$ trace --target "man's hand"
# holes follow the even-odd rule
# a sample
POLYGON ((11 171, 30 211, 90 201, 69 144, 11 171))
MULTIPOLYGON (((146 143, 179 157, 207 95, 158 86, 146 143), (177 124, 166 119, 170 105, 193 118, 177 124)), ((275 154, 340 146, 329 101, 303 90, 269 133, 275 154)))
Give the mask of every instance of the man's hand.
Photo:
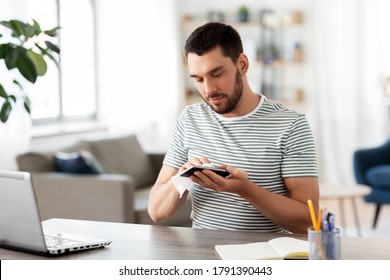
POLYGON ((190 160, 181 167, 179 169, 179 173, 183 172, 184 170, 188 169, 193 166, 199 166, 205 164, 210 164, 210 162, 207 158, 203 157, 199 158, 194 158, 190 160))
POLYGON ((193 176, 189 176, 194 182, 205 188, 213 189, 218 192, 229 192, 238 194, 243 191, 245 186, 248 182, 248 175, 246 171, 242 169, 237 168, 233 166, 228 166, 225 165, 221 166, 216 166, 217 168, 226 169, 230 174, 228 177, 224 178, 220 176, 209 170, 205 170, 201 172, 200 171, 196 171, 193 176))

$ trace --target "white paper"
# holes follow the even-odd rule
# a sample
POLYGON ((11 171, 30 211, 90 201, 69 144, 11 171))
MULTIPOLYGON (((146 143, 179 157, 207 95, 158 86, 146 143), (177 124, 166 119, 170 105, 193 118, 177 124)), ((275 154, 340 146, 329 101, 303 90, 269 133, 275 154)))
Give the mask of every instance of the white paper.
MULTIPOLYGON (((194 182, 189 178, 180 176, 180 173, 177 173, 175 176, 171 177, 173 183, 176 189, 177 189, 179 193, 179 197, 180 199, 186 190, 190 191, 194 184, 194 182)), ((208 163, 206 164, 201 165, 204 166, 214 167, 212 164, 208 163)))
POLYGON ((172 177, 171 178, 173 183, 176 189, 178 190, 179 194, 179 198, 181 198, 184 193, 187 189, 189 192, 194 184, 193 181, 189 178, 180 176, 180 173, 179 173, 172 177))

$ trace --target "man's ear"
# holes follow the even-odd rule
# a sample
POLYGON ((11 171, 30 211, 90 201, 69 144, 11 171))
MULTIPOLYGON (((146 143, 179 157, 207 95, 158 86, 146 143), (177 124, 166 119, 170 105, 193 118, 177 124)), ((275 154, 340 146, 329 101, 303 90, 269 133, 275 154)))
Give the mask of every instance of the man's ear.
POLYGON ((246 55, 242 53, 241 53, 238 59, 238 66, 241 73, 242 74, 246 74, 248 70, 249 65, 249 61, 246 55))

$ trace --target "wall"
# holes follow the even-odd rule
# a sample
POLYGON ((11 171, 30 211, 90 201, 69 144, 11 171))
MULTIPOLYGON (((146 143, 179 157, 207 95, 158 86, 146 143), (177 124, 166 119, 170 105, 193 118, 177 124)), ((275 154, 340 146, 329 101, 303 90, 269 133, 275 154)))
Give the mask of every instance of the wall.
MULTIPOLYGON (((30 133, 31 123, 27 114, 24 110, 22 104, 18 104, 11 114, 6 124, 0 123, 0 138, 1 142, 0 149, 0 169, 16 169, 16 164, 14 160, 16 154, 25 150, 28 149, 30 142, 30 133)), ((25 16, 24 12, 25 2, 24 0, 0 0, 0 20, 8 20, 12 18, 24 17, 25 16)), ((12 87, 12 79, 2 60, 0 63, 0 80, 3 86, 14 92, 15 88, 12 87)), ((0 107, 2 104, 2 98, 0 101, 0 107)))
POLYGON ((176 43, 178 25, 174 0, 161 1, 157 0, 136 1, 116 0, 118 1, 102 0, 97 2, 98 35, 98 55, 99 59, 98 72, 99 91, 102 116, 107 125, 110 132, 116 134, 131 132, 142 134, 151 134, 162 135, 160 143, 168 138, 178 113, 178 105, 180 101, 177 64, 178 64, 179 51, 176 43))
MULTIPOLYGON (((240 6, 245 5, 249 8, 250 19, 259 21, 261 9, 271 9, 278 13, 283 14, 288 12, 297 10, 303 12, 303 25, 299 27, 299 37, 302 41, 304 55, 303 64, 299 66, 287 66, 285 70, 290 72, 287 75, 283 74, 287 82, 293 80, 298 80, 302 87, 304 95, 304 103, 288 103, 290 107, 306 114, 311 123, 313 111, 311 105, 314 92, 313 87, 313 78, 311 69, 313 68, 312 53, 312 11, 311 1, 307 0, 296 0, 292 1, 274 0, 234 0, 228 1, 218 0, 214 1, 200 0, 187 0, 185 1, 178 1, 178 5, 181 16, 189 15, 198 18, 207 18, 207 14, 211 11, 222 12, 225 16, 226 21, 237 21, 237 11, 240 6)), ((252 63, 250 67, 248 76, 253 90, 259 92, 259 82, 252 78, 254 73, 258 76, 257 66, 252 63)), ((286 28, 285 34, 298 31, 286 28)), ((243 41, 248 34, 241 33, 243 41)), ((258 80, 262 79, 259 76, 258 80)))

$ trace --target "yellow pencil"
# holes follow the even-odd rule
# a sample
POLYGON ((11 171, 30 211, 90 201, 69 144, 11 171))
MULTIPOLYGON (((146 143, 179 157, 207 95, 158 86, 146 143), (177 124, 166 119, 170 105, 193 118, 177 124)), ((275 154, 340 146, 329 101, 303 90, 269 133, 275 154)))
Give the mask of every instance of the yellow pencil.
POLYGON ((318 225, 317 222, 314 209, 313 204, 311 199, 309 199, 308 202, 309 209, 310 213, 313 226, 314 230, 317 231, 319 230, 317 226, 318 225))
POLYGON ((322 208, 320 208, 318 213, 317 224, 317 231, 320 231, 322 226, 321 227, 322 223, 322 208))

